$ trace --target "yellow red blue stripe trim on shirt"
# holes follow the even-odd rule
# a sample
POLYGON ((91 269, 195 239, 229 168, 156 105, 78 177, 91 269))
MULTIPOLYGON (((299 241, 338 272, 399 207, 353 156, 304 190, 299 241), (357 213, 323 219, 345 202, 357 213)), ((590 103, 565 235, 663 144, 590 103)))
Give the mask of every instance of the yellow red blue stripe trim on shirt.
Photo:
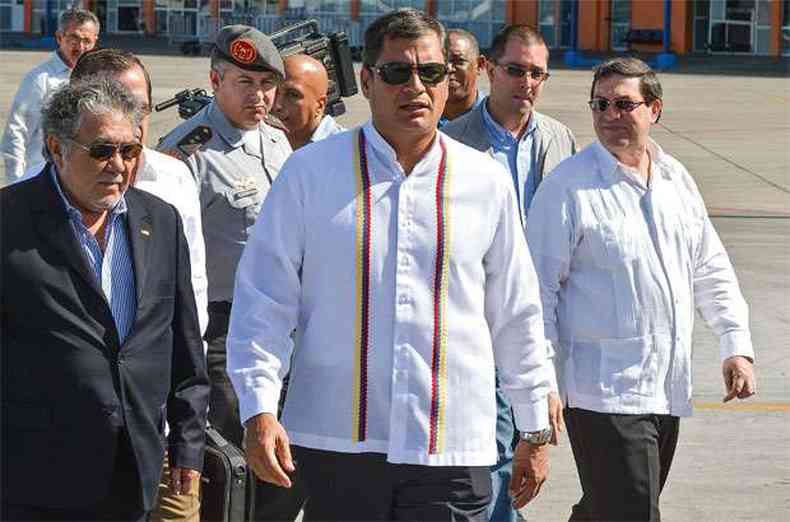
POLYGON ((372 203, 371 185, 368 169, 366 151, 366 142, 364 134, 361 129, 357 133, 358 147, 355 148, 356 206, 356 239, 355 243, 356 255, 356 307, 357 313, 355 321, 354 397, 353 410, 353 442, 365 441, 367 432, 367 410, 368 362, 371 335, 370 328, 370 272, 372 215, 371 211, 372 203))
POLYGON ((441 453, 444 441, 445 427, 446 394, 447 320, 446 314, 449 271, 450 243, 450 200, 449 195, 450 175, 445 144, 440 140, 442 154, 436 180, 436 246, 435 269, 433 289, 433 306, 434 310, 431 395, 429 443, 429 454, 441 453))

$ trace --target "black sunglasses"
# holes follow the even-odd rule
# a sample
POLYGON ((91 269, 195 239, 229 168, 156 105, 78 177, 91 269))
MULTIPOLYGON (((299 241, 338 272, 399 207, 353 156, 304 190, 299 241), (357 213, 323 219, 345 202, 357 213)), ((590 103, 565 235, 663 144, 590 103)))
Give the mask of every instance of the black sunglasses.
POLYGON ((125 161, 130 161, 138 157, 142 153, 143 145, 139 143, 94 143, 89 146, 86 146, 74 140, 67 140, 86 151, 87 151, 90 157, 98 161, 107 161, 113 157, 116 152, 120 154, 121 158, 125 161))
POLYGON ((516 78, 522 78, 526 75, 531 79, 540 82, 547 80, 550 76, 549 72, 536 68, 528 68, 515 64, 501 64, 497 63, 497 65, 501 66, 509 76, 516 78))
POLYGON ((637 102, 626 99, 611 100, 601 97, 597 97, 590 100, 588 104, 593 111, 602 113, 606 111, 611 104, 619 111, 624 112, 631 112, 641 105, 647 105, 646 101, 637 102))
POLYGON ((392 85, 400 85, 406 83, 411 79, 412 71, 416 71, 419 78, 424 84, 435 85, 444 80, 448 72, 448 68, 446 64, 442 63, 428 63, 416 64, 401 62, 390 62, 380 66, 368 65, 367 67, 378 74, 385 83, 392 85))

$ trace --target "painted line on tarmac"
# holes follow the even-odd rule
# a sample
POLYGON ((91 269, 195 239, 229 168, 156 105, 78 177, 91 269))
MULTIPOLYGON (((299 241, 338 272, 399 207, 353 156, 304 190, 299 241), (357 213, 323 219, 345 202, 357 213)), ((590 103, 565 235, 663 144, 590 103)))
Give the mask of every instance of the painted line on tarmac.
POLYGON ((790 189, 775 182, 757 173, 727 157, 715 151, 690 137, 663 124, 658 124, 669 133, 684 139, 689 142, 712 155, 722 160, 740 170, 756 178, 782 192, 790 194, 790 189))
POLYGON ((708 213, 710 218, 731 218, 742 219, 746 218, 751 219, 790 219, 790 213, 782 211, 773 211, 754 209, 715 207, 708 207, 708 213))
POLYGON ((790 403, 770 403, 766 402, 736 403, 709 402, 693 401, 694 408, 700 410, 711 410, 732 411, 757 413, 772 412, 790 412, 790 403))

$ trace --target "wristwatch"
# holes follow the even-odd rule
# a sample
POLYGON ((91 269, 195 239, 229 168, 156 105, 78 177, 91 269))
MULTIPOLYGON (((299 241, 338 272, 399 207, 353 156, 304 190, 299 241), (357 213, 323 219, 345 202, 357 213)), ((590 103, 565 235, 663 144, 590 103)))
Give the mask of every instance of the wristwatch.
POLYGON ((553 435, 553 429, 549 427, 543 430, 532 432, 520 432, 520 438, 528 443, 532 445, 544 445, 548 443, 551 439, 553 435))

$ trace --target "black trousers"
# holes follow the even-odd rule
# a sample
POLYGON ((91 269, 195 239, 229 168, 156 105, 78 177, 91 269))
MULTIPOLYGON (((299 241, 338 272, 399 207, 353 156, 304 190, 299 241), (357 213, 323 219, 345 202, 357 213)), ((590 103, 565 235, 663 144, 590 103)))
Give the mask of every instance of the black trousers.
POLYGON ((565 408, 565 420, 583 492, 582 498, 573 508, 570 521, 597 520, 660 521, 659 497, 668 476, 678 440, 679 417, 667 415, 630 415, 601 413, 575 408, 565 408))
MULTIPOLYGON (((225 438, 240 448, 242 447, 243 429, 241 424, 238 399, 226 371, 226 344, 231 304, 224 302, 211 302, 209 306, 209 323, 205 337, 208 345, 207 354, 207 365, 211 386, 208 420, 225 438)), ((291 476, 293 487, 286 489, 259 480, 256 490, 255 520, 268 522, 281 521, 294 521, 305 501, 305 491, 297 472, 291 476)), ((283 393, 281 401, 285 398, 283 393)))
POLYGON ((387 463, 385 455, 376 453, 351 454, 317 450, 296 446, 291 446, 309 496, 304 517, 304 521, 375 521, 382 520, 435 521, 486 521, 486 510, 491 498, 491 484, 489 466, 471 467, 454 466, 438 467, 387 463))
MULTIPOLYGON (((140 484, 137 466, 128 436, 124 430, 119 435, 119 444, 109 490, 104 499, 96 505, 82 508, 60 509, 25 505, 3 504, 0 519, 4 521, 50 521, 69 522, 110 521, 143 522, 148 520, 150 512, 143 510, 140 494, 140 484)), ((79 470, 73 470, 78 481, 79 470)), ((42 497, 47 493, 41 492, 42 497)), ((41 470, 44 474, 47 470, 41 470)))

